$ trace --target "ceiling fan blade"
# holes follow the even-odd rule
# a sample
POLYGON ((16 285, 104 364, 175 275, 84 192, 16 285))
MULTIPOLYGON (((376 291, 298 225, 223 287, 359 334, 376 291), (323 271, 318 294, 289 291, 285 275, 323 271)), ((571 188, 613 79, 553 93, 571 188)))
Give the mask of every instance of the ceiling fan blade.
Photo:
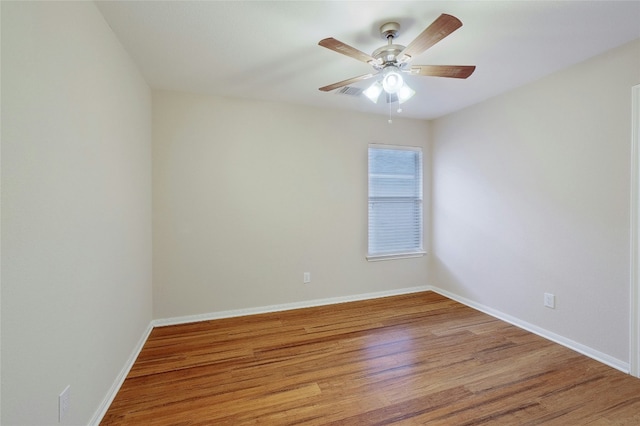
POLYGON ((317 43, 321 46, 334 51, 363 62, 368 63, 377 63, 376 59, 365 53, 334 38, 326 38, 317 43))
POLYGON ((398 58, 403 58, 403 54, 412 57, 420 54, 437 43, 462 26, 462 22, 457 18, 451 15, 445 14, 441 14, 438 18, 409 44, 398 56, 398 58))
POLYGON ((475 70, 476 66, 464 66, 442 65, 415 65, 410 67, 410 75, 415 75, 428 76, 443 77, 465 79, 471 75, 475 70))
POLYGON ((371 78, 378 73, 371 73, 367 74, 345 80, 329 85, 319 88, 320 92, 321 91, 327 92, 347 85, 353 83, 365 80, 371 78))

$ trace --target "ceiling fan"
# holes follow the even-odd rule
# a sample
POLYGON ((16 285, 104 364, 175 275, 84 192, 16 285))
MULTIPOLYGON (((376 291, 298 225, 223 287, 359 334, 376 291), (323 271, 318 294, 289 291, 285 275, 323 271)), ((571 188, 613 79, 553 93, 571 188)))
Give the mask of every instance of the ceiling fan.
POLYGON ((404 81, 402 74, 405 73, 410 75, 443 77, 465 79, 474 72, 476 66, 462 65, 410 65, 412 58, 422 53, 462 26, 462 22, 456 17, 446 14, 442 14, 406 47, 393 42, 399 31, 400 25, 394 21, 383 24, 380 28, 381 36, 387 40, 387 44, 375 50, 371 56, 332 37, 321 40, 318 45, 369 64, 373 67, 374 72, 358 76, 319 88, 320 91, 327 92, 358 82, 379 76, 375 83, 363 92, 372 102, 377 102, 379 96, 384 90, 388 103, 397 100, 401 103, 409 99, 415 92, 404 81))

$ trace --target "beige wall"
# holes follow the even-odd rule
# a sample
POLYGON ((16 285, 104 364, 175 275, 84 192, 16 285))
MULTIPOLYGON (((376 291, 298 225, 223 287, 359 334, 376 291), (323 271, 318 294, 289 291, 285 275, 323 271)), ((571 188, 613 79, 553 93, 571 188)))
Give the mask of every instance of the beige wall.
POLYGON ((640 41, 636 41, 536 82, 434 122, 433 181, 433 284, 475 302, 512 316, 626 362, 629 356, 629 298, 631 87, 640 82, 640 41), (557 306, 555 310, 543 307, 543 292, 555 293, 557 306))
POLYGON ((58 425, 58 393, 71 384, 71 406, 64 424, 87 424, 100 405, 151 321, 151 92, 92 2, 29 2, 2 2, 2 303, 1 311, 2 341, 2 425, 58 425))
MULTIPOLYGON (((431 163, 427 140, 428 124, 422 121, 397 119, 390 125, 385 117, 280 104, 154 91, 153 109, 154 313, 156 319, 305 301, 427 285, 427 261, 423 258, 375 262, 366 262, 367 234, 367 143, 401 143, 424 147, 426 167, 431 163), (302 284, 303 272, 311 272, 312 283, 302 284)), ((425 219, 428 223, 429 204, 427 200, 425 219)))

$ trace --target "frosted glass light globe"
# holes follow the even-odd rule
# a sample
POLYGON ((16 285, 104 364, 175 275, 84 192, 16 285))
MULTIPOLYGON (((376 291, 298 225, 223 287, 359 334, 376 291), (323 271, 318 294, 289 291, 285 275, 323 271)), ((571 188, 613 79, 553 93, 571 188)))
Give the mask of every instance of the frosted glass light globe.
POLYGON ((385 91, 390 94, 394 94, 403 87, 404 82, 401 74, 399 69, 395 66, 389 66, 384 69, 383 74, 383 79, 382 84, 385 91))

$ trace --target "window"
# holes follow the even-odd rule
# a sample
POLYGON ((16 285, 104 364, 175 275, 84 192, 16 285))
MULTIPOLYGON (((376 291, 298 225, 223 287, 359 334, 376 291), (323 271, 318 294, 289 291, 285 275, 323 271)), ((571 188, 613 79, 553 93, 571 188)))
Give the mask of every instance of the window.
POLYGON ((382 145, 369 145, 368 155, 368 260, 381 260, 402 257, 411 257, 425 254, 423 247, 422 155, 422 149, 415 147, 389 146, 382 145))

